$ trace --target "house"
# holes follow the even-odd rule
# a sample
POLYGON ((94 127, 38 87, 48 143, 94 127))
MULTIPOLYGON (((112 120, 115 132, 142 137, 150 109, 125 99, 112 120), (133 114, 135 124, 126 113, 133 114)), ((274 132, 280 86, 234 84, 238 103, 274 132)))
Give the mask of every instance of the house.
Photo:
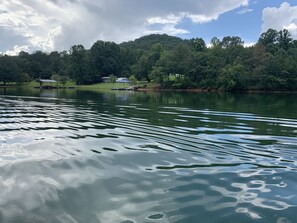
POLYGON ((49 79, 39 79, 40 87, 41 88, 51 89, 52 88, 58 88, 55 86, 57 83, 57 81, 49 79))
POLYGON ((116 83, 130 83, 130 80, 128 78, 124 77, 120 78, 118 78, 116 79, 116 83))
POLYGON ((102 81, 105 83, 110 83, 111 81, 110 82, 110 77, 102 77, 102 81))

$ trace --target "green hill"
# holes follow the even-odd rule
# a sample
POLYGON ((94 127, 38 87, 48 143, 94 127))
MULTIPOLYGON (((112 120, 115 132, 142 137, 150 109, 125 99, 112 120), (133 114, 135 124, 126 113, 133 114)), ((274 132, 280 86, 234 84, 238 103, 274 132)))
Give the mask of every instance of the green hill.
POLYGON ((184 43, 188 43, 188 40, 184 40, 180 38, 171 36, 164 34, 153 34, 145 36, 144 36, 134 40, 135 41, 130 41, 121 43, 120 46, 127 48, 134 49, 148 50, 152 47, 151 46, 157 43, 161 44, 166 49, 171 49, 180 44, 184 43))

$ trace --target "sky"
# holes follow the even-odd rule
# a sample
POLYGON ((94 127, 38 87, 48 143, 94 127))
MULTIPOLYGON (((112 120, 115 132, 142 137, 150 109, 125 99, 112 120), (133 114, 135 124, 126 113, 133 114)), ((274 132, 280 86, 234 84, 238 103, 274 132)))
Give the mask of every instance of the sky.
POLYGON ((258 39, 261 33, 270 28, 280 30, 285 28, 289 30, 293 38, 297 40, 297 0, 289 0, 285 1, 279 0, 0 0, 0 54, 16 55, 21 51, 33 52, 39 50, 47 52, 69 50, 71 46, 81 44, 88 50, 97 40, 112 41, 119 43, 135 39, 145 35, 156 33, 164 33, 185 39, 194 38, 203 38, 208 44, 212 37, 240 36, 247 46, 254 44, 258 39))

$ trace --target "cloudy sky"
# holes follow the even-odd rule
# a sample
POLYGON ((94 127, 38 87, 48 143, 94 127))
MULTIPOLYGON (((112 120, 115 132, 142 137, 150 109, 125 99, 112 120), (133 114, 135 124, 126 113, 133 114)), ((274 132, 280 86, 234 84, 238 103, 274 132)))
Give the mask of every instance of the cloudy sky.
POLYGON ((113 41, 119 43, 137 38, 152 33, 165 33, 183 38, 202 37, 207 43, 214 36, 221 38, 225 36, 240 36, 247 45, 256 42, 260 34, 270 28, 278 30, 286 28, 290 31, 293 37, 297 39, 297 1, 265 0, 0 0, 0 53, 15 54, 23 50, 31 52, 38 50, 48 51, 59 50, 57 51, 68 50, 72 45, 82 44, 88 49, 97 40, 113 41))

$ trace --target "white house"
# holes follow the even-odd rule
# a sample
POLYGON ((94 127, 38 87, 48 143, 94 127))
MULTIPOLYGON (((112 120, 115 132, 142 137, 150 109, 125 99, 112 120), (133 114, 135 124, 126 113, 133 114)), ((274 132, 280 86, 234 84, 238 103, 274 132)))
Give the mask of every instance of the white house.
POLYGON ((123 78, 117 78, 116 81, 118 83, 130 83, 129 79, 125 77, 121 77, 123 78))

